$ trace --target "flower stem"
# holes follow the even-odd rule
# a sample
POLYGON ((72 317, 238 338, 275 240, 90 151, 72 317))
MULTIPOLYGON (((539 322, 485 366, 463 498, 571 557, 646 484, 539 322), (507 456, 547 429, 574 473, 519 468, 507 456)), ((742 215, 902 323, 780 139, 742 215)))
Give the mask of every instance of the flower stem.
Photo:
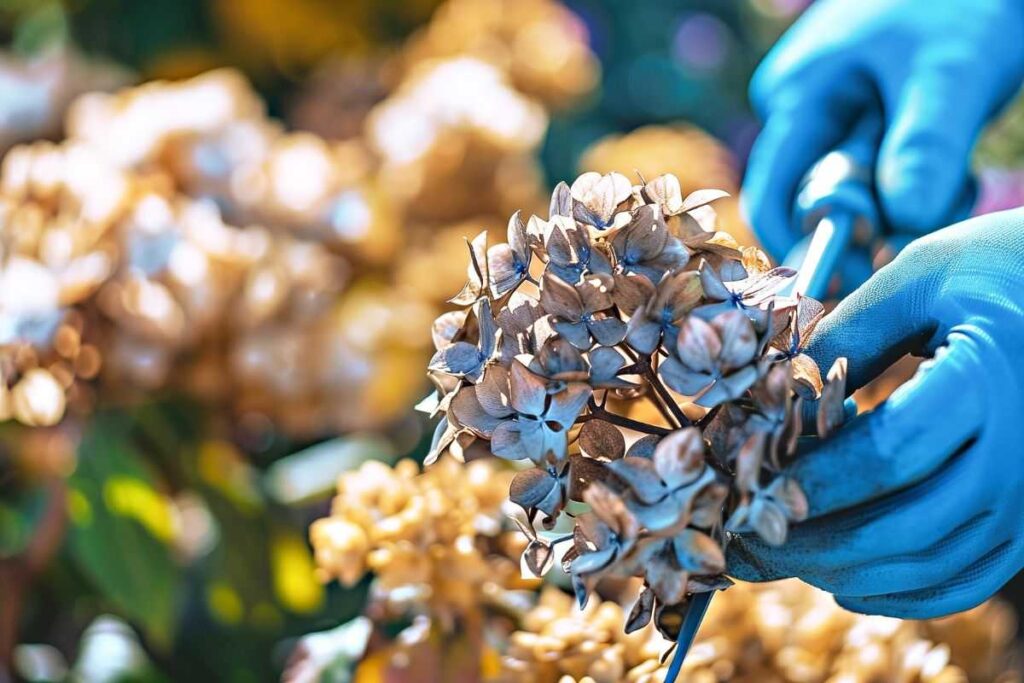
POLYGON ((599 419, 615 425, 643 433, 664 436, 670 434, 672 430, 645 423, 620 415, 613 413, 600 406, 598 406, 592 399, 589 405, 590 413, 579 417, 576 422, 581 423, 594 419, 599 419))
POLYGON ((680 427, 692 426, 692 422, 683 412, 681 408, 658 377, 654 370, 649 357, 638 361, 641 365, 642 375, 649 383, 674 416, 680 427))
POLYGON ((630 360, 634 361, 633 365, 628 367, 629 374, 637 374, 643 376, 654 390, 654 394, 649 393, 645 394, 652 402, 670 425, 677 429, 692 424, 681 410, 651 367, 651 356, 643 357, 639 356, 625 344, 621 344, 620 347, 630 360))

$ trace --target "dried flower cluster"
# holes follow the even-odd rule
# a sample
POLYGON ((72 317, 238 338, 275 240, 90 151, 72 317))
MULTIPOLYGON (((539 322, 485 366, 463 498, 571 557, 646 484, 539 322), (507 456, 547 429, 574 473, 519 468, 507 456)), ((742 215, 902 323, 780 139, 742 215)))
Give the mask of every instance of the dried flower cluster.
POLYGON ((93 93, 80 99, 69 109, 67 125, 69 136, 96 149, 120 168, 138 171, 156 168, 171 177, 177 189, 185 195, 216 200, 229 222, 239 225, 258 223, 364 258, 381 260, 391 255, 397 235, 394 220, 376 194, 371 173, 374 163, 361 141, 330 142, 309 133, 285 131, 280 123, 266 116, 264 105, 240 73, 221 68, 181 82, 156 81, 114 93, 93 93), (132 131, 133 135, 109 136, 111 129, 132 131))
POLYGON ((11 386, 15 416, 25 424, 53 424, 62 414, 49 375, 66 391, 73 404, 86 389, 76 379, 93 379, 102 369, 109 382, 148 389, 163 385, 185 353, 195 354, 197 374, 201 372, 205 352, 216 353, 215 366, 235 365, 241 372, 258 371, 259 349, 252 347, 277 329, 285 333, 323 315, 346 281, 348 265, 321 245, 270 232, 260 227, 237 228, 224 223, 215 205, 176 194, 161 176, 123 172, 86 144, 68 142, 58 146, 46 142, 15 148, 5 157, 0 184, 0 206, 4 212, 2 317, 4 324, 4 384, 11 386), (27 411, 17 399, 25 383, 31 384, 33 410, 27 411))
POLYGON ((439 7, 427 25, 412 37, 403 50, 402 59, 403 64, 416 64, 424 60, 466 55, 487 61, 508 73, 515 88, 552 109, 570 106, 592 91, 598 81, 599 67, 596 57, 591 51, 585 24, 563 5, 552 0, 448 0, 439 7))
MULTIPOLYGON (((635 170, 647 178, 669 172, 678 178, 683 193, 689 193, 705 187, 714 187, 735 195, 739 189, 739 171, 737 162, 729 148, 711 135, 696 127, 684 124, 644 126, 623 134, 610 134, 596 141, 583 152, 579 161, 579 169, 607 173, 620 169, 635 170)), ((756 244, 755 237, 742 218, 737 197, 729 196, 715 202, 715 209, 722 225, 727 226, 730 234, 741 244, 756 244)))
POLYGON ((588 173, 553 192, 548 218, 511 216, 506 242, 489 244, 486 232, 471 241, 468 283, 451 302, 467 307, 438 317, 432 332, 437 350, 428 371, 438 390, 421 407, 440 416, 430 459, 448 450, 458 454, 480 439, 500 458, 533 464, 513 479, 509 496, 527 513, 522 528, 531 541, 522 560, 534 574, 543 575, 555 561, 554 545, 568 543, 562 559, 582 608, 601 578, 642 576, 645 586, 626 625, 629 632, 653 620, 665 638, 676 639, 691 594, 728 587, 723 548, 729 531, 754 531, 771 544, 784 543, 788 523, 805 517, 807 502, 795 483, 775 475, 795 450, 803 400, 821 400, 817 432, 826 435, 841 421, 846 362, 838 361, 824 384, 815 363, 800 350, 823 310, 816 301, 775 296, 795 272, 772 267, 756 248, 741 249, 728 235, 716 231, 712 203, 724 193, 707 189, 684 196, 674 175, 663 175, 633 186, 623 175, 588 173), (576 516, 572 534, 552 540, 535 530, 535 521, 551 529, 567 505, 584 502, 590 510, 576 516), (649 399, 661 414, 658 425, 628 417, 630 403, 649 399))
POLYGON ((353 585, 370 571, 374 577, 371 601, 386 608, 387 615, 423 614, 444 623, 501 600, 505 591, 532 585, 521 579, 517 564, 505 551, 517 545, 516 535, 505 530, 503 507, 512 473, 489 462, 477 461, 464 468, 447 457, 423 473, 415 462, 404 459, 393 468, 373 460, 340 477, 330 516, 313 522, 310 533, 321 578, 353 585))
MULTIPOLYGON (((838 608, 831 596, 794 580, 763 584, 740 584, 715 599, 683 667, 680 679, 697 683, 792 681, 804 683, 869 683, 879 681, 901 681, 907 683, 1016 683, 1022 679, 1012 656, 1015 622, 1011 607, 995 600, 969 611, 934 621, 908 621, 854 614, 838 608)), ((620 630, 624 612, 615 602, 594 602, 582 611, 576 610, 571 597, 553 588, 546 588, 536 607, 521 620, 521 630, 511 635, 498 680, 508 683, 653 683, 663 681, 667 670, 658 659, 665 645, 651 625, 626 636, 620 630)))
POLYGON ((548 118, 543 107, 511 86, 507 74, 489 62, 460 55, 451 59, 423 62, 414 67, 393 93, 370 112, 366 124, 366 141, 380 159, 380 178, 407 217, 417 222, 455 221, 490 212, 508 214, 513 207, 531 203, 539 196, 540 174, 534 153, 546 130, 548 118))
POLYGON ((309 135, 287 133, 264 115, 261 103, 238 73, 220 70, 181 83, 153 83, 112 94, 93 94, 79 100, 69 115, 70 138, 61 144, 37 143, 13 149, 5 158, 0 181, 3 292, 0 415, 31 425, 53 424, 63 416, 66 404, 79 414, 90 410, 98 377, 108 398, 136 388, 149 390, 171 384, 209 401, 224 401, 240 415, 263 414, 288 433, 308 434, 373 425, 393 418, 408 406, 414 388, 397 379, 415 372, 425 352, 414 331, 431 318, 432 304, 420 298, 392 302, 385 281, 366 277, 350 287, 347 282, 390 255, 397 228, 375 193, 369 153, 358 143, 329 143, 309 135), (132 135, 108 136, 110 129, 133 131, 132 135))

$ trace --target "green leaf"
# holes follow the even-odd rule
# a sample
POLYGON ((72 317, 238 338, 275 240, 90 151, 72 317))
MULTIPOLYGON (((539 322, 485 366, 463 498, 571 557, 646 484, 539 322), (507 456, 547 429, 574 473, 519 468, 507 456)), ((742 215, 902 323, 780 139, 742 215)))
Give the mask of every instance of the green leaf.
POLYGON ((156 646, 167 648, 170 644, 176 621, 176 607, 181 583, 180 570, 170 547, 174 532, 170 507, 166 498, 156 489, 153 474, 127 435, 125 425, 114 415, 99 416, 85 435, 79 450, 79 465, 69 481, 70 550, 73 560, 104 597, 125 616, 138 624, 156 646))

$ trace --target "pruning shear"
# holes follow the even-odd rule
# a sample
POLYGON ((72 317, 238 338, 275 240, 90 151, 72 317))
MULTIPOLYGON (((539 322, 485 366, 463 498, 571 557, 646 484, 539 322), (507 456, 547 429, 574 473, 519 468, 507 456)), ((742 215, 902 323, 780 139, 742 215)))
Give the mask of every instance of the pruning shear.
MULTIPOLYGON (((820 299, 828 294, 830 284, 844 255, 850 249, 862 250, 860 262, 870 264, 869 247, 880 233, 878 205, 873 182, 875 155, 882 132, 881 115, 868 115, 861 119, 846 141, 816 163, 802 181, 795 202, 795 219, 808 234, 792 250, 783 263, 797 270, 793 283, 783 294, 808 296, 820 299)), ((674 683, 706 613, 715 590, 693 595, 677 641, 677 648, 664 682, 674 683)), ((865 278, 871 272, 868 264, 865 278)))

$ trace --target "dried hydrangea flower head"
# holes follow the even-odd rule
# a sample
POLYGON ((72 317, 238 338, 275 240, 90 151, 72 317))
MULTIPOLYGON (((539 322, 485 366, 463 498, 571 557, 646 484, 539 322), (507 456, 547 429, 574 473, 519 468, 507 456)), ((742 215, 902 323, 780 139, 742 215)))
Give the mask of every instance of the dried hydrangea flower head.
POLYGON ((465 468, 447 458, 424 472, 410 459, 391 466, 373 460, 340 477, 330 516, 315 521, 309 531, 322 580, 337 579, 347 587, 356 584, 368 571, 374 574, 371 600, 390 617, 423 614, 451 627, 453 620, 500 600, 506 590, 525 587, 514 560, 502 551, 508 535, 502 510, 511 474, 490 462, 478 461, 465 468))
POLYGON ((503 215, 534 200, 540 193, 540 171, 534 154, 547 128, 548 116, 540 105, 514 88, 502 71, 490 63, 465 55, 447 59, 423 61, 408 73, 390 96, 371 110, 366 123, 366 142, 381 160, 381 181, 409 217, 421 221, 452 221, 499 209, 503 215))
POLYGON ((27 426, 51 426, 67 414, 88 415, 97 398, 115 399, 170 386, 240 414, 260 414, 289 434, 314 435, 389 421, 409 404, 409 387, 392 377, 405 377, 423 362, 424 351, 414 331, 429 322, 433 308, 415 298, 392 305, 383 286, 349 288, 349 262, 322 243, 261 226, 240 227, 227 223, 214 203, 180 194, 164 172, 117 167, 105 154, 82 142, 18 145, 5 156, 0 181, 0 420, 12 418, 27 426))
MULTIPOLYGON (((792 579, 764 584, 740 584, 714 601, 682 668, 680 680, 701 682, 734 681, 804 681, 810 683, 867 683, 871 681, 902 681, 909 683, 1013 682, 1022 680, 1014 658, 1015 617, 1010 606, 995 599, 967 612, 932 621, 913 621, 854 614, 839 607, 829 594, 792 579)), ((506 683, 568 683, 577 681, 647 683, 663 682, 668 668, 659 661, 665 644, 651 624, 629 635, 620 631, 624 613, 615 601, 593 601, 582 611, 575 609, 569 596, 549 586, 508 639, 497 680, 506 683)))
POLYGON ((550 0, 447 0, 435 11, 428 24, 410 38, 401 55, 401 61, 406 68, 426 60, 464 55, 486 60, 507 73, 516 89, 554 109, 571 107, 596 87, 600 69, 597 58, 590 49, 586 26, 576 15, 560 3, 550 0))
MULTIPOLYGON (((623 134, 615 133, 599 139, 584 151, 579 162, 579 169, 607 173, 617 169, 634 169, 646 177, 654 177, 660 174, 671 174, 677 177, 683 192, 688 194, 704 187, 715 187, 735 195, 739 190, 740 174, 738 165, 730 150, 717 139, 694 125, 646 125, 623 134)), ((742 219, 738 200, 733 196, 715 202, 715 211, 736 239, 745 244, 754 244, 754 235, 742 219)))
POLYGON ((776 476, 795 451, 802 401, 823 399, 818 427, 823 436, 841 421, 845 365, 840 361, 825 381, 801 347, 823 311, 815 301, 777 295, 796 272, 771 266, 761 251, 742 248, 717 228, 712 204, 725 193, 703 189, 684 196, 677 177, 665 175, 632 184, 624 175, 587 173, 553 191, 548 218, 512 216, 504 243, 490 243, 485 232, 469 243, 469 276, 463 290, 450 301, 464 308, 442 315, 434 325, 436 353, 428 368, 437 390, 421 407, 440 418, 429 460, 448 450, 459 456, 480 440, 497 457, 533 465, 513 478, 509 497, 525 511, 521 525, 529 540, 523 564, 540 574, 553 564, 554 544, 569 545, 561 558, 582 608, 602 578, 641 577, 644 586, 626 626, 631 631, 652 621, 666 638, 675 639, 692 594, 728 587, 723 547, 732 532, 755 532, 772 545, 784 542, 789 523, 805 518, 808 504, 796 483, 776 476), (552 529, 566 505, 584 503, 571 534, 550 541, 534 524, 552 529), (632 419, 629 407, 646 400, 657 410, 655 421, 632 419))
POLYGON ((310 239, 337 250, 380 262, 392 255, 397 245, 399 225, 372 180, 373 164, 369 150, 358 140, 332 142, 307 132, 286 132, 282 123, 267 116, 259 96, 241 73, 232 69, 216 69, 182 81, 155 81, 109 94, 93 93, 77 101, 68 114, 68 136, 95 148, 121 169, 140 170, 158 168, 169 175, 180 192, 189 196, 215 199, 229 222, 241 225, 252 223, 310 239), (133 134, 112 139, 107 133, 111 130, 131 130, 133 134))

